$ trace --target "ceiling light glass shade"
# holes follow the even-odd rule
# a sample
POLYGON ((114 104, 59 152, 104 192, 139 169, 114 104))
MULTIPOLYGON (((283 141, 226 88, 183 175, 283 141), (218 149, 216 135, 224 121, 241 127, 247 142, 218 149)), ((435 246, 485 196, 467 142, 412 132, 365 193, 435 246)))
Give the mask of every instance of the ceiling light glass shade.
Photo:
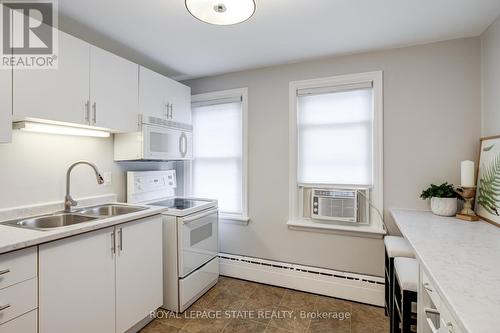
POLYGON ((61 135, 82 136, 101 137, 103 138, 110 137, 110 133, 103 131, 84 128, 65 126, 50 124, 32 122, 28 121, 14 123, 13 128, 23 131, 35 132, 40 133, 57 134, 61 135))
POLYGON ((254 0, 185 0, 185 5, 188 10, 195 18, 208 23, 216 25, 231 25, 243 22, 250 18, 254 14, 256 6, 254 0))

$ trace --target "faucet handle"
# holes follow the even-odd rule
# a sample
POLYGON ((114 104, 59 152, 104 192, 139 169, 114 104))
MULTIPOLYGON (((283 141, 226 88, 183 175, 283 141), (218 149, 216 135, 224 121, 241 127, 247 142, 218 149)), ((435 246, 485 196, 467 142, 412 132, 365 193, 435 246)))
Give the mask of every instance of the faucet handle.
POLYGON ((77 201, 76 201, 69 195, 68 194, 65 198, 65 209, 66 211, 70 211, 71 209, 71 207, 73 207, 77 205, 77 201))

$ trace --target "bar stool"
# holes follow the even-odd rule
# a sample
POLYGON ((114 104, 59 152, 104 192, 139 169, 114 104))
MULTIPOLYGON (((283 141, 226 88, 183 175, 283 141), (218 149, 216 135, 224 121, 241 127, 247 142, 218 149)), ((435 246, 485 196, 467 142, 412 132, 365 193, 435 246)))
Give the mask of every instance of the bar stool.
POLYGON ((416 332, 417 322, 416 311, 417 295, 418 273, 418 264, 416 259, 398 257, 394 259, 394 271, 393 304, 391 318, 391 333, 405 333, 416 332))
POLYGON ((392 293, 392 288, 394 281, 394 277, 393 273, 394 269, 394 257, 400 257, 415 258, 414 252, 410 245, 403 237, 397 236, 384 236, 385 254, 385 314, 389 316, 392 312, 392 302, 393 298, 392 293))

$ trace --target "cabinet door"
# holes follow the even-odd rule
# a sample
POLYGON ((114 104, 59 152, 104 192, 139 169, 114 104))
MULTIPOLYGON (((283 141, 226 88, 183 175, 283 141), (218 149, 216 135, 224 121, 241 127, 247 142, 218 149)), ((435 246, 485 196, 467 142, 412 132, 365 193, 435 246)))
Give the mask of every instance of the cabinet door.
POLYGON ((117 226, 117 242, 116 277, 116 332, 124 332, 162 305, 163 285, 162 260, 162 216, 157 216, 117 226))
POLYGON ((91 124, 100 127, 110 129, 117 132, 133 132, 138 130, 138 65, 111 53, 91 45, 90 66, 90 82, 91 108, 91 124))
POLYGON ((167 98, 167 88, 168 90, 167 82, 165 77, 155 72, 141 66, 139 72, 139 111, 144 117, 151 116, 164 119, 168 119, 167 98))
POLYGON ((86 104, 89 98, 89 59, 90 45, 85 42, 67 34, 59 31, 59 42, 58 69, 37 70, 15 69, 13 77, 13 113, 16 120, 31 118, 88 125, 88 110, 86 104))
POLYGON ((165 78, 167 83, 167 99, 171 106, 170 115, 171 113, 171 120, 182 123, 187 124, 192 124, 191 101, 191 88, 169 78, 165 78))
POLYGON ((115 255, 112 249, 114 242, 114 227, 100 230, 45 244, 39 246, 39 333, 67 332, 77 333, 100 332, 115 332, 115 255))
POLYGON ((12 70, 6 69, 0 69, 0 143, 6 143, 11 141, 12 123, 12 70))

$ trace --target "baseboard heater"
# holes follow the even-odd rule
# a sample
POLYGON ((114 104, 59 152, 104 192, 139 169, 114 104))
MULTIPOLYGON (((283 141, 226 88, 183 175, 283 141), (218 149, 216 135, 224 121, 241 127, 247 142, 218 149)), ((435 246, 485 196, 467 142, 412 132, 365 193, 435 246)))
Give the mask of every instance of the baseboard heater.
POLYGON ((384 306, 384 278, 353 273, 343 272, 332 270, 249 257, 220 253, 220 274, 226 276, 272 285, 343 299, 379 306, 384 306))

